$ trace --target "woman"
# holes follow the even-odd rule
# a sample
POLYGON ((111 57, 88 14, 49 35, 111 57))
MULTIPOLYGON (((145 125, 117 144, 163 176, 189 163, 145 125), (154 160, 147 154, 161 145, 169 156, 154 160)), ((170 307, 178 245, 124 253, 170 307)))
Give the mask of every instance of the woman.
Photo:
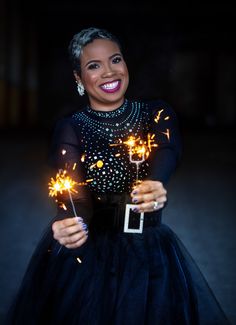
POLYGON ((177 237, 169 228, 161 222, 161 214, 167 199, 165 185, 178 164, 181 150, 178 127, 175 113, 165 102, 159 101, 148 102, 128 100, 125 95, 129 82, 129 74, 122 53, 120 44, 116 37, 105 30, 94 28, 88 28, 75 35, 71 41, 69 51, 73 66, 74 74, 80 96, 87 93, 89 103, 87 107, 58 122, 53 141, 53 161, 62 178, 68 176, 79 184, 71 198, 65 193, 58 196, 58 213, 49 230, 39 244, 30 263, 12 311, 11 324, 109 324, 113 325, 174 324, 229 324, 201 274, 177 237))

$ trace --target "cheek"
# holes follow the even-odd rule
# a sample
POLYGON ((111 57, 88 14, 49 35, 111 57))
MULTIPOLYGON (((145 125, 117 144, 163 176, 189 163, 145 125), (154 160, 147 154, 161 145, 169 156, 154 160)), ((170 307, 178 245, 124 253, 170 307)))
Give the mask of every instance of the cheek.
POLYGON ((87 74, 83 76, 82 81, 84 84, 85 85, 92 85, 96 83, 97 78, 98 78, 96 73, 89 73, 91 74, 87 74))
POLYGON ((123 70, 123 72, 124 76, 128 79, 126 80, 129 81, 129 73, 127 67, 125 66, 123 70))
POLYGON ((123 73, 129 80, 129 73, 126 65, 124 65, 123 68, 123 73))
POLYGON ((93 82, 91 78, 92 77, 84 77, 83 79, 82 77, 82 82, 85 88, 88 88, 92 86, 93 82))

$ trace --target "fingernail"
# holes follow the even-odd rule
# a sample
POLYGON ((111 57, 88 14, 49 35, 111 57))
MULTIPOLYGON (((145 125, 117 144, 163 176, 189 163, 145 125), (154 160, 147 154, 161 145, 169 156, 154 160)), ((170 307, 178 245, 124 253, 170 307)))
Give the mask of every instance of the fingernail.
POLYGON ((76 219, 78 223, 83 223, 83 218, 79 216, 75 217, 75 219, 76 219))
POLYGON ((87 228, 87 224, 83 223, 82 224, 82 228, 83 230, 87 230, 88 226, 87 228))
POLYGON ((138 199, 137 198, 133 198, 132 201, 133 203, 137 203, 138 201, 138 199))
POLYGON ((136 195, 138 192, 139 191, 135 190, 131 193, 134 195, 136 195))
POLYGON ((138 212, 140 210, 136 207, 133 207, 132 210, 134 212, 138 212))

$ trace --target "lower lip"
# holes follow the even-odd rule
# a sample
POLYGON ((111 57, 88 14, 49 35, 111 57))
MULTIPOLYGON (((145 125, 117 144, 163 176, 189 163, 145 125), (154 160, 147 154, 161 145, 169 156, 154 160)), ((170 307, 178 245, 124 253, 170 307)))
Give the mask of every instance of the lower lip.
POLYGON ((113 93, 117 92, 120 88, 121 86, 121 82, 118 82, 117 86, 115 88, 111 89, 100 88, 103 90, 101 91, 104 91, 106 93, 113 93))

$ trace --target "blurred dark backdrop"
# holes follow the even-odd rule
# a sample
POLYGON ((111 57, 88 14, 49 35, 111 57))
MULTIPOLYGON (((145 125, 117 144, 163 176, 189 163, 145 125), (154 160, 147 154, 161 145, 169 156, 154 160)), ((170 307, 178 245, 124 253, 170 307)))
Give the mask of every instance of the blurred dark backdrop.
POLYGON ((197 2, 186 5, 143 1, 132 4, 126 1, 113 2, 69 1, 32 1, 27 4, 23 1, 11 0, 1 0, 0 9, 0 37, 1 41, 0 62, 0 129, 5 130, 17 130, 22 132, 28 129, 50 130, 53 123, 59 116, 81 107, 86 99, 79 98, 67 54, 67 47, 72 36, 82 28, 93 26, 106 28, 116 34, 122 40, 125 56, 130 70, 131 80, 127 96, 136 97, 161 98, 167 100, 175 109, 179 115, 184 129, 202 128, 207 129, 229 130, 235 127, 236 119, 236 58, 235 9, 226 2, 215 3, 197 2))
POLYGON ((47 184, 52 172, 47 163, 49 146, 54 123, 58 118, 83 106, 87 100, 78 95, 67 53, 67 47, 73 35, 83 28, 96 26, 108 29, 120 38, 130 73, 130 85, 126 96, 137 98, 163 99, 170 103, 178 115, 183 137, 184 147, 182 163, 168 186, 169 200, 164 219, 182 239, 202 270, 231 321, 236 325, 236 262, 234 257, 236 248, 235 223, 236 139, 235 134, 236 116, 236 10, 226 1, 208 3, 193 2, 188 4, 161 2, 135 1, 131 4, 127 1, 71 1, 67 0, 35 1, 0 0, 0 142, 1 146, 0 193, 0 246, 1 250, 0 273, 0 291, 1 295, 0 318, 1 322, 12 299, 16 292, 30 257, 44 229, 55 213, 55 204, 48 198, 47 184))

